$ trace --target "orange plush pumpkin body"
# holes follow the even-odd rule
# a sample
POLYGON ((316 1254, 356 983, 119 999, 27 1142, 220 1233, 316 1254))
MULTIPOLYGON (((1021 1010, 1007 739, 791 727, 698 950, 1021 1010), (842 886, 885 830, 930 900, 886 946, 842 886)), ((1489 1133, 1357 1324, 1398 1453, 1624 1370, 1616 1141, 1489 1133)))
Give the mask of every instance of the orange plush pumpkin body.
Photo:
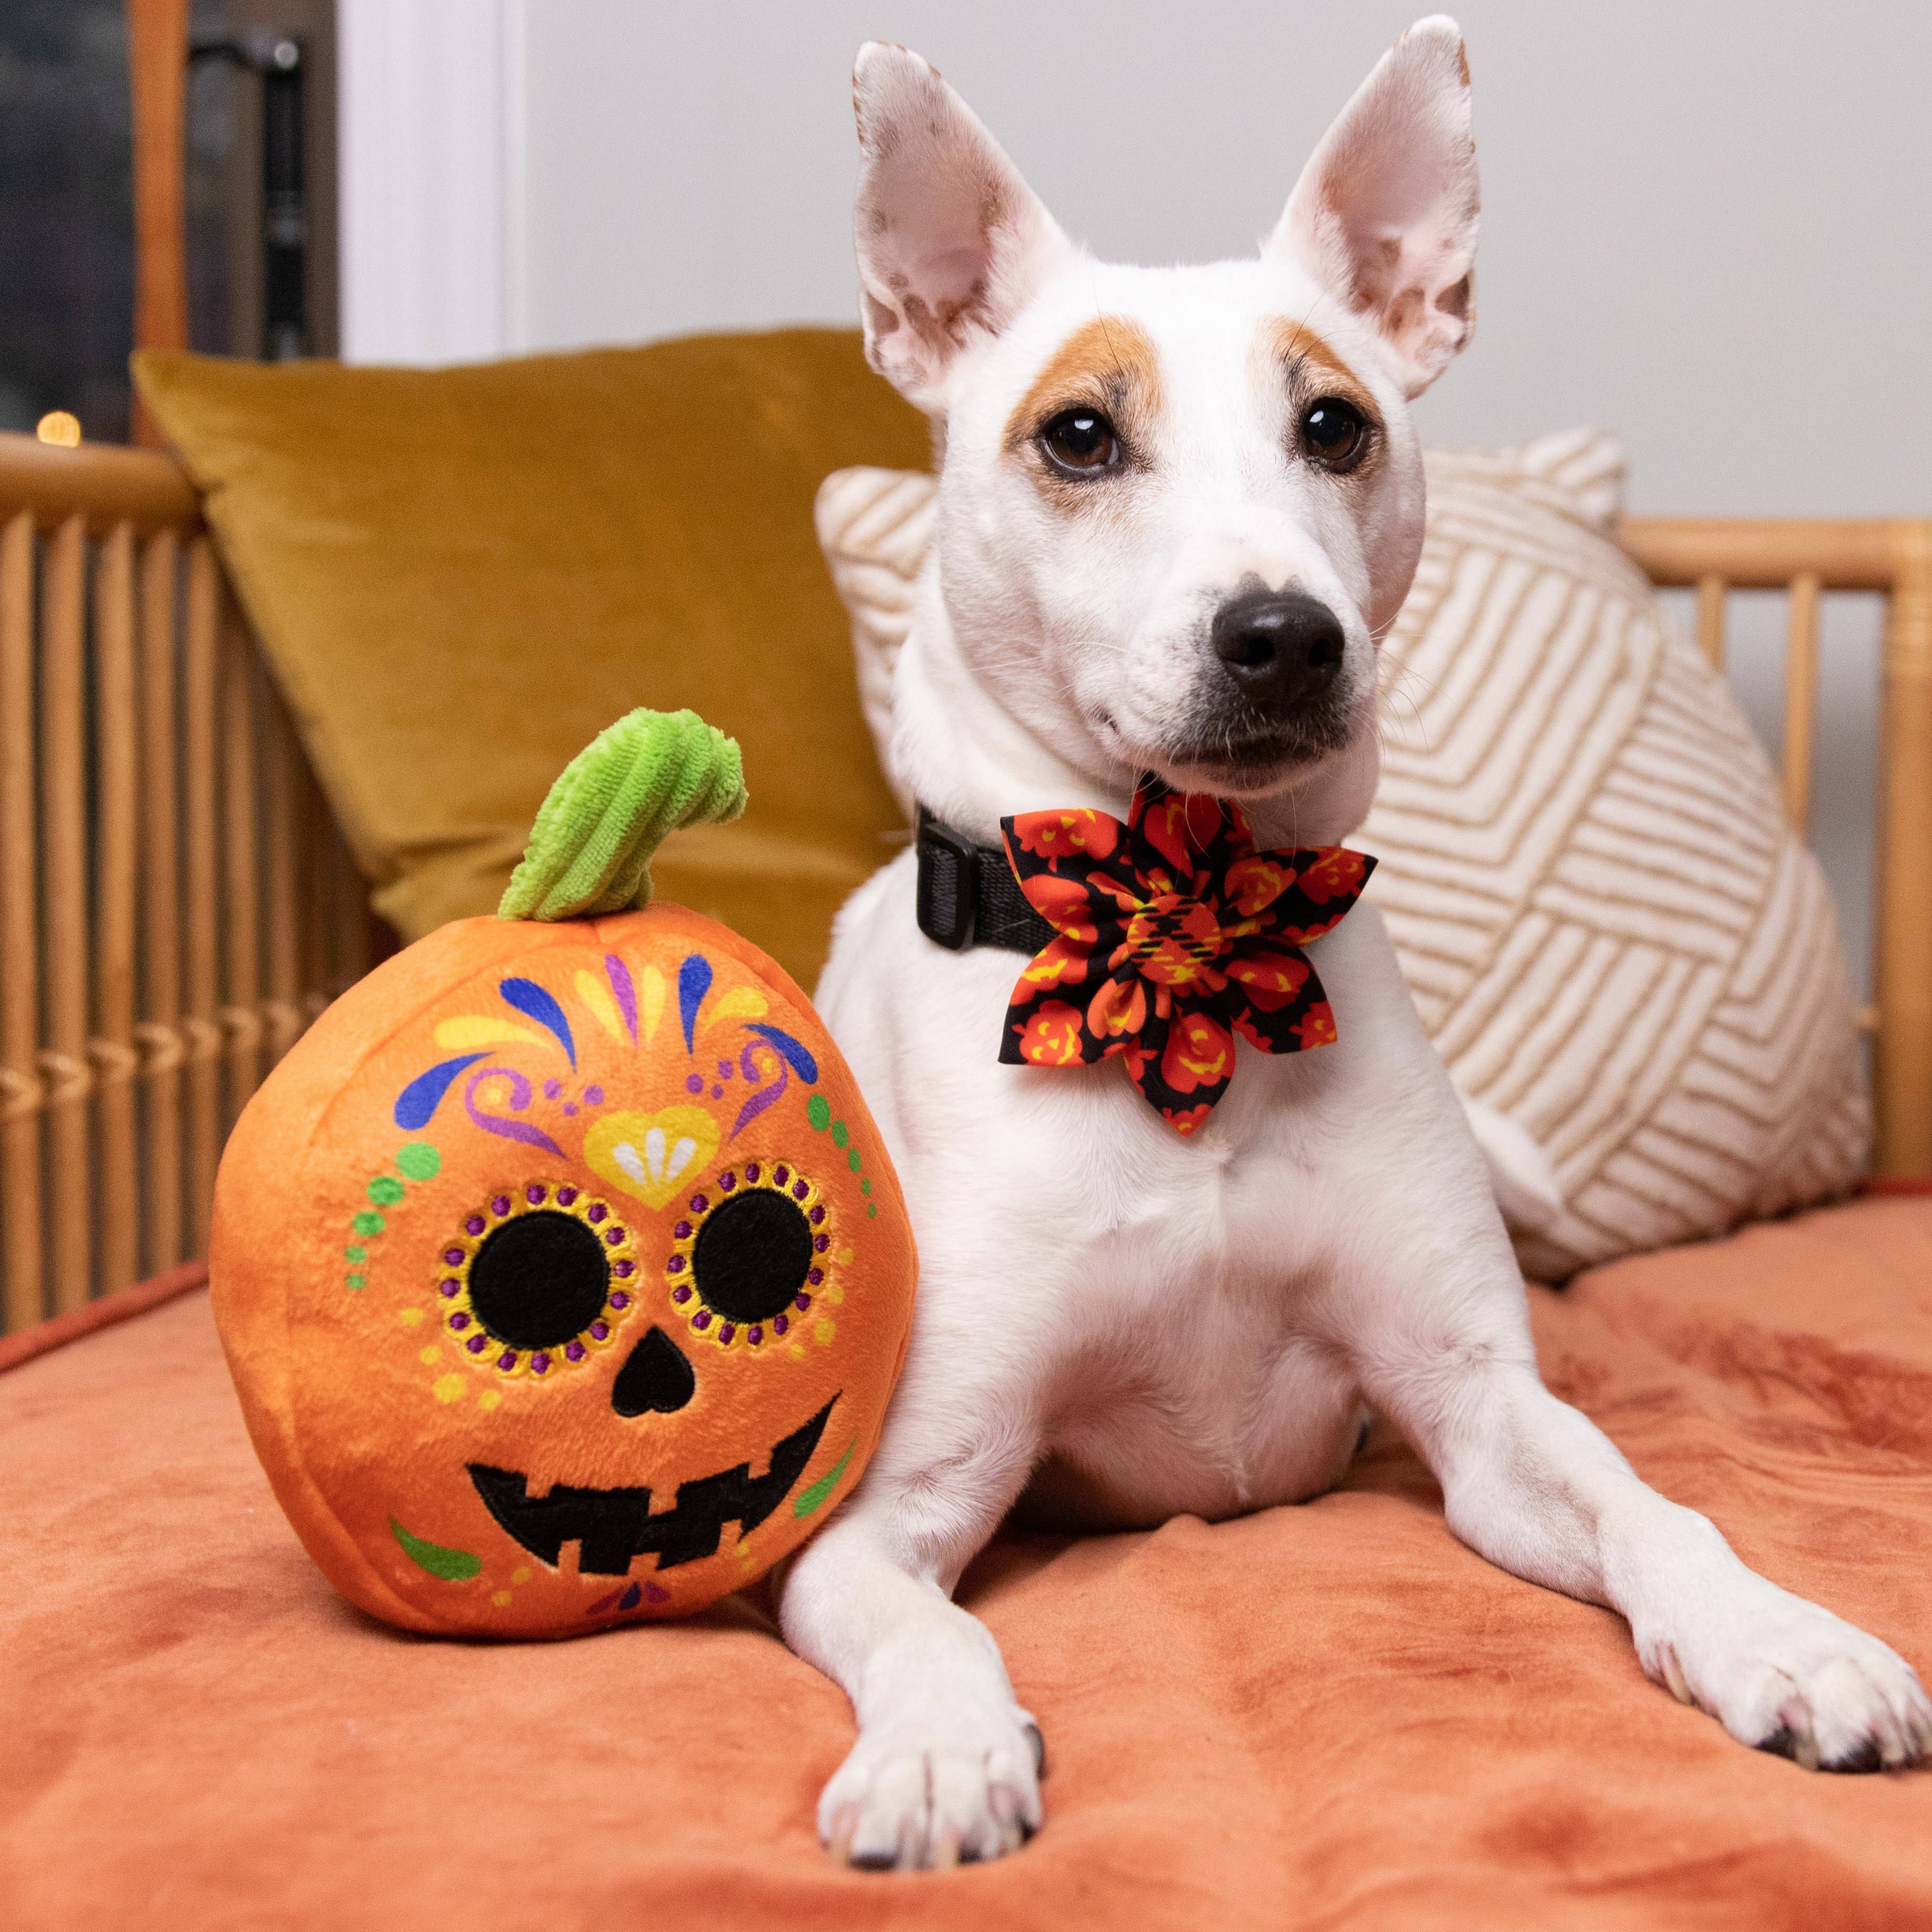
POLYGON ((419 1630, 549 1636, 698 1609, 754 1579, 812 1533, 856 1483, 874 1445, 909 1333, 916 1262, 898 1182, 850 1074, 802 994, 755 947, 685 908, 660 903, 640 912, 550 923, 473 919, 444 928, 387 962, 328 1009, 250 1102, 224 1156, 211 1255, 215 1311, 253 1439, 284 1508, 316 1561, 342 1593, 373 1614, 419 1630))

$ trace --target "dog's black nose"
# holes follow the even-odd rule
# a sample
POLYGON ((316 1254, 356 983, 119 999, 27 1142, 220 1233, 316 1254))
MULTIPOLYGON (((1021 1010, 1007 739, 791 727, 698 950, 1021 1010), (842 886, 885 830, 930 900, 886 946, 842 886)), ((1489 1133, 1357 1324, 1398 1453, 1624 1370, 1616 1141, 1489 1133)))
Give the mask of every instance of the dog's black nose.
POLYGON ((1237 596, 1220 608, 1210 628, 1212 645, 1236 686, 1254 706, 1274 716, 1285 715, 1326 692, 1334 682, 1342 662, 1346 640, 1341 622, 1329 608, 1305 592, 1256 590, 1237 596))

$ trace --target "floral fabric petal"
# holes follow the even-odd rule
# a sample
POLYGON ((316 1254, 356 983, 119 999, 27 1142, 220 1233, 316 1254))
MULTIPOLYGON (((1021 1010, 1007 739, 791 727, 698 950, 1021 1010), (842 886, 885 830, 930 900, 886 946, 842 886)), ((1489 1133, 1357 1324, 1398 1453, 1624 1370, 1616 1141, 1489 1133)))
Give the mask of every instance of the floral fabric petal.
POLYGON ((1204 794, 1178 794, 1150 773, 1138 784, 1126 824, 1090 808, 1019 814, 1001 821, 1007 858, 1028 900, 1055 929, 1056 937, 1023 970, 1009 1004, 999 1058, 1008 1064, 1064 1066, 1120 1057, 1136 1088, 1182 1136, 1196 1132, 1228 1088, 1236 1067, 1236 1039, 1270 1054, 1303 1051, 1336 1039, 1334 1013, 1301 945, 1332 929, 1358 900, 1375 865, 1372 857, 1340 847, 1256 852, 1251 827, 1239 806, 1204 794))

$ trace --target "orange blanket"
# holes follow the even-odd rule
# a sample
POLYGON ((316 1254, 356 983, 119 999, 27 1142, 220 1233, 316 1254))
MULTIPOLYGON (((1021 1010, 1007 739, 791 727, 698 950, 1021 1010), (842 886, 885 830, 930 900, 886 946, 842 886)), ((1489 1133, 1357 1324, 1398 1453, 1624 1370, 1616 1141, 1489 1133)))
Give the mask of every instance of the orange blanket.
MULTIPOLYGON (((564 1644, 500 1646, 410 1638, 371 1624, 333 1596, 294 1540, 250 1455, 199 1292, 20 1364, 0 1378, 5 1562, 0 1598, 0 1922, 14 1932, 85 1926, 266 1928, 846 1927, 1421 1928, 1893 1928, 1932 1924, 1932 1772, 1835 1779, 1743 1749, 1640 1676, 1620 1622, 1492 1570, 1448 1535, 1433 1485, 1399 1443, 1376 1438, 1338 1492, 1240 1521, 1077 1541, 1003 1540, 970 1573, 963 1595, 992 1628, 1049 1744, 1046 1829, 1016 1858, 944 1874, 877 1876, 831 1870, 812 1833, 814 1796, 850 1741, 843 1696, 782 1648, 759 1609, 736 1600, 690 1625, 631 1628, 564 1644)), ((1604 1426, 1648 1479, 1712 1516, 1746 1559, 1932 1664, 1932 1201, 1871 1200, 1595 1272, 1561 1295, 1532 1292, 1547 1377, 1604 1426)))

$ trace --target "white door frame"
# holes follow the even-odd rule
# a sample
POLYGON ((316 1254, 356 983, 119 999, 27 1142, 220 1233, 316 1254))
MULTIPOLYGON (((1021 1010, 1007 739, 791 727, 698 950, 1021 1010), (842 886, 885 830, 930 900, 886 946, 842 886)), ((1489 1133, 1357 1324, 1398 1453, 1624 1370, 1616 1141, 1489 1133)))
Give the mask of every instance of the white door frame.
POLYGON ((529 340, 524 278, 525 125, 524 0, 338 0, 342 354, 345 362, 430 364, 487 359, 524 350, 529 340))

